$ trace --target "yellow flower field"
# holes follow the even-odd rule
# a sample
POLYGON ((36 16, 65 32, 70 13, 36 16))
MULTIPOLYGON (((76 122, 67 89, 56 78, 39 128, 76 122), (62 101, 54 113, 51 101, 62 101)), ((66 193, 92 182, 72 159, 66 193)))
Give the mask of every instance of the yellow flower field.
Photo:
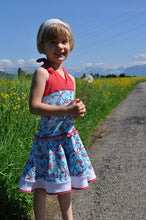
MULTIPOLYGON (((4 122, 4 127, 11 126, 6 124, 7 118, 11 122, 19 118, 19 127, 22 122, 23 125, 23 117, 34 118, 29 112, 28 102, 29 98, 29 93, 31 81, 27 80, 20 81, 16 79, 17 80, 12 80, 8 78, 4 79, 1 78, 0 81, 0 114, 2 119, 1 122, 1 127, 4 122)), ((82 98, 85 103, 89 109, 87 113, 87 116, 91 115, 90 111, 93 112, 95 108, 91 109, 91 107, 89 108, 89 104, 96 103, 98 106, 98 112, 102 107, 108 100, 109 110, 110 108, 110 103, 116 103, 122 100, 123 96, 126 96, 129 91, 140 81, 146 81, 146 77, 130 77, 120 78, 116 78, 104 79, 96 79, 90 84, 88 84, 86 88, 82 98)), ((81 91, 85 82, 84 83, 84 79, 76 79, 77 86, 76 93, 76 97, 79 97, 81 91)), ((31 122, 31 120, 28 121, 31 122)))

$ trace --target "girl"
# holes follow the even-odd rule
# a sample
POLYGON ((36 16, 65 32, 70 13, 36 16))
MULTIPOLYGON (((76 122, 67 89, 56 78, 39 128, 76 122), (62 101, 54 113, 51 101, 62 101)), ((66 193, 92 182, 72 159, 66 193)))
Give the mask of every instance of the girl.
POLYGON ((19 183, 18 188, 21 192, 29 193, 34 191, 34 210, 36 220, 45 220, 46 210, 45 199, 46 201, 46 194, 58 194, 58 198, 64 220, 73 220, 71 194, 71 189, 87 189, 89 182, 96 180, 95 174, 85 149, 80 139, 78 132, 75 128, 73 119, 78 119, 84 116, 85 112, 85 107, 82 101, 75 99, 75 79, 65 71, 62 65, 64 61, 68 56, 74 45, 73 35, 69 25, 65 22, 59 19, 51 19, 44 22, 40 27, 37 36, 37 47, 39 52, 46 54, 46 59, 44 58, 36 61, 45 63, 42 66, 36 69, 32 82, 30 97, 30 113, 42 116, 39 125, 38 132, 35 136, 34 144, 31 151, 19 183))

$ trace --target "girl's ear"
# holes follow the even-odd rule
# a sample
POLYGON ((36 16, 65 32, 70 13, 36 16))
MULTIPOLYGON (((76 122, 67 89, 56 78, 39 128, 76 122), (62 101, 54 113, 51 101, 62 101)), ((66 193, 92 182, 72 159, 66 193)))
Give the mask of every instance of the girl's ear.
POLYGON ((39 50, 40 53, 44 53, 44 48, 42 43, 41 42, 38 46, 39 50))

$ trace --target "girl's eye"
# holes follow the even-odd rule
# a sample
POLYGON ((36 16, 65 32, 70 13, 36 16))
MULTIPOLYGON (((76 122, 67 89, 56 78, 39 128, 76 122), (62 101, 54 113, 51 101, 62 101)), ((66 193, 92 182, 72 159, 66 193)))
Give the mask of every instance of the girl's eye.
POLYGON ((52 41, 49 43, 53 44, 56 44, 56 41, 52 41))
POLYGON ((50 44, 55 45, 59 44, 57 43, 63 43, 61 44, 66 45, 68 42, 68 40, 55 41, 54 39, 54 41, 50 41, 50 44))
POLYGON ((68 42, 69 41, 66 40, 62 41, 63 44, 67 44, 68 42))

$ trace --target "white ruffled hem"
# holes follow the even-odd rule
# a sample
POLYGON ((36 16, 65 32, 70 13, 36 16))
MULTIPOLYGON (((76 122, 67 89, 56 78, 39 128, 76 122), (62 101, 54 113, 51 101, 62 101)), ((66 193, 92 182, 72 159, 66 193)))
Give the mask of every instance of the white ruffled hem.
POLYGON ((95 174, 94 171, 95 170, 90 170, 89 174, 87 176, 77 177, 71 177, 71 180, 64 182, 48 182, 42 179, 40 179, 34 182, 25 180, 24 177, 21 177, 18 187, 18 191, 19 190, 26 193, 30 193, 36 190, 43 190, 48 194, 61 194, 69 192, 73 189, 79 190, 83 190, 89 188, 89 182, 95 181, 97 179, 95 174))

